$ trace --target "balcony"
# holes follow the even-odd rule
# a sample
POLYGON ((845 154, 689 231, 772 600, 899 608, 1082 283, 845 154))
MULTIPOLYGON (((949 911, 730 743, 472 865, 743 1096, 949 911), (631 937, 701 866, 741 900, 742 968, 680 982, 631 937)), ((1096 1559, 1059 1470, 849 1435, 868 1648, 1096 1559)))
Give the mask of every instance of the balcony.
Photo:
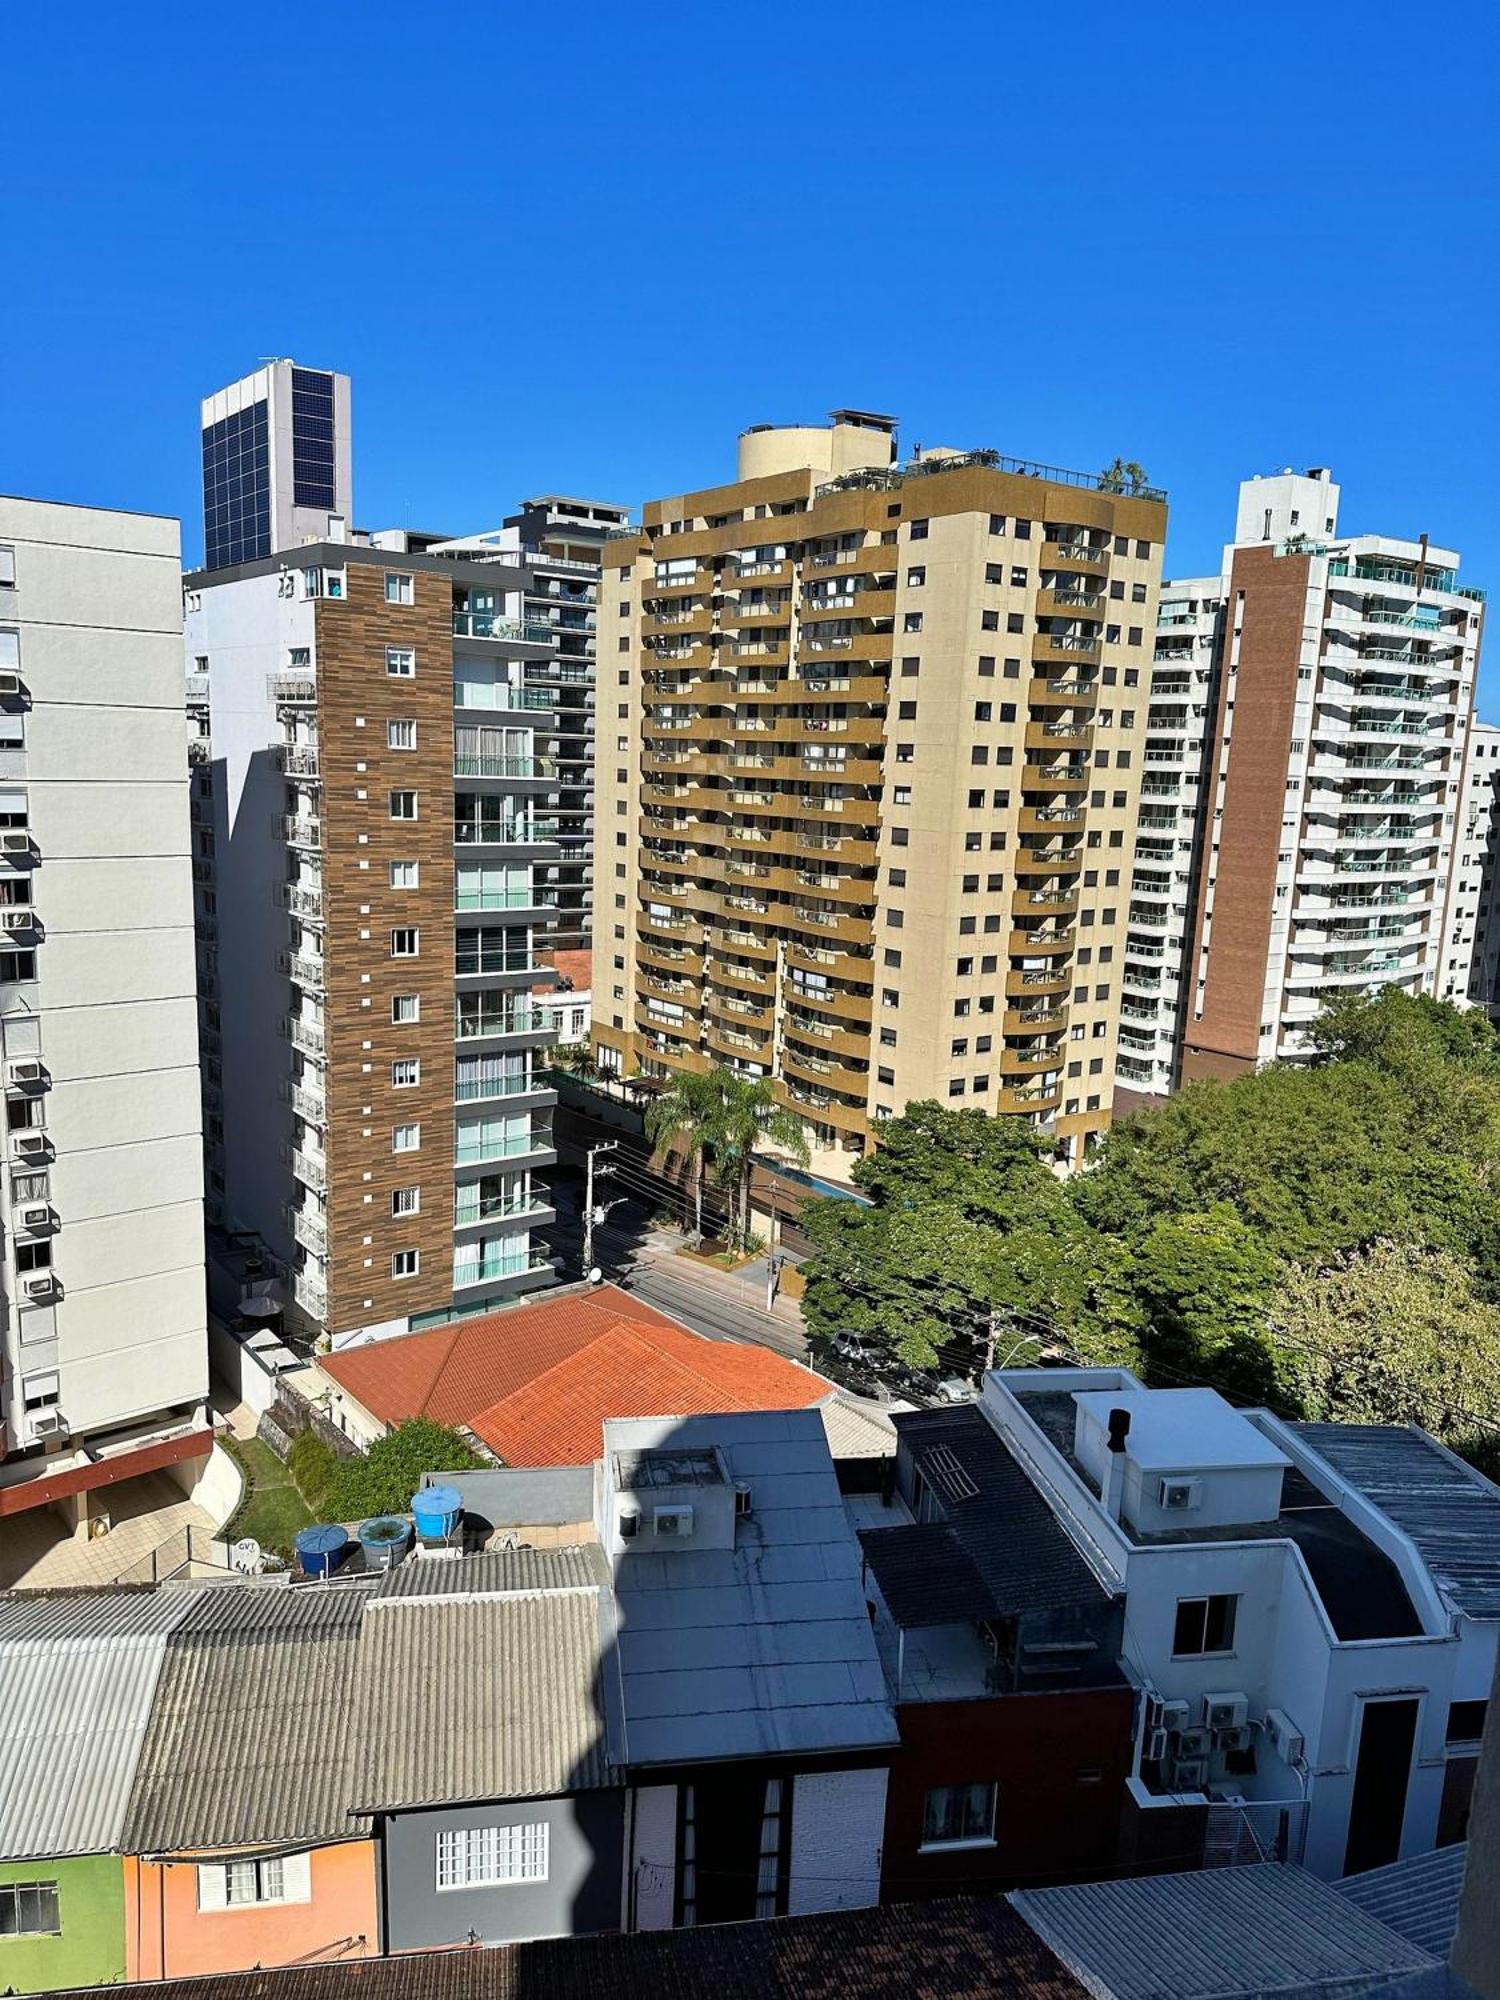
POLYGON ((321 851, 321 821, 311 816, 281 815, 278 820, 281 836, 288 845, 298 849, 316 852, 321 851))
POLYGON ((311 672, 303 671, 273 672, 267 676, 267 694, 271 701, 278 706, 313 706, 317 699, 317 683, 311 672))
POLYGON ((557 759, 549 756, 502 756, 466 755, 455 752, 453 771, 455 778, 472 778, 556 779, 558 770, 557 759))
POLYGON ((495 1221, 513 1221, 550 1215, 553 1210, 543 1190, 528 1190, 520 1193, 480 1196, 477 1182, 456 1188, 453 1228, 457 1230, 495 1221))
POLYGON ((519 1255, 497 1252, 479 1259, 461 1261, 455 1257, 453 1281, 455 1291, 485 1283, 516 1278, 551 1270, 553 1266, 550 1257, 530 1249, 528 1240, 517 1237, 517 1241, 526 1241, 525 1251, 519 1255))
POLYGON ((314 1212, 288 1203, 284 1211, 292 1236, 297 1243, 320 1258, 326 1258, 328 1245, 327 1223, 314 1212))
POLYGON ((277 884, 276 899, 281 906, 293 915, 306 922, 321 923, 324 915, 324 902, 321 888, 311 888, 298 883, 277 884))
POLYGON ((544 1009, 522 1004, 517 1006, 481 1010, 476 1013, 460 1010, 455 1020, 455 1041, 547 1032, 552 1024, 552 1015, 544 1009))
POLYGON ((325 989, 325 967, 323 959, 282 950, 278 955, 278 969, 309 993, 322 994, 325 989))
POLYGON ((326 1057, 326 1035, 321 1024, 293 1015, 287 1015, 282 1019, 281 1030, 282 1038, 304 1053, 320 1060, 326 1057))
POLYGON ((295 745, 284 747, 281 753, 281 763, 284 774, 289 777, 315 782, 319 776, 319 752, 317 746, 295 745))
POLYGON ((518 620, 495 613, 454 609, 451 629, 456 637, 488 641, 501 640, 550 646, 553 638, 553 626, 547 621, 518 620))
POLYGON ((282 1087, 281 1096, 304 1121, 320 1128, 327 1125, 327 1104, 322 1094, 292 1082, 285 1082, 282 1087))
POLYGON ((1040 955, 1065 955, 1072 951, 1076 935, 1071 927, 1044 929, 1015 929, 1010 935, 1008 951, 1011 958, 1022 958, 1040 955))
POLYGON ((327 1187, 327 1175, 326 1160, 321 1156, 311 1154, 301 1149, 288 1146, 282 1149, 282 1160, 302 1184, 315 1192, 324 1193, 327 1187))

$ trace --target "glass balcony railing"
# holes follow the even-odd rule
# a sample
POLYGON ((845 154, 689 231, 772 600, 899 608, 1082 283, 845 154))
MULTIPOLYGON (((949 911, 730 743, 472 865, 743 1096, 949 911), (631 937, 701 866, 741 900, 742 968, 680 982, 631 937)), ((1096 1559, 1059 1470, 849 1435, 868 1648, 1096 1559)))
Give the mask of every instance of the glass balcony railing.
POLYGON ((520 641, 525 643, 550 644, 552 639, 552 626, 546 621, 519 620, 496 613, 455 609, 453 616, 453 631, 455 636, 475 639, 520 641))

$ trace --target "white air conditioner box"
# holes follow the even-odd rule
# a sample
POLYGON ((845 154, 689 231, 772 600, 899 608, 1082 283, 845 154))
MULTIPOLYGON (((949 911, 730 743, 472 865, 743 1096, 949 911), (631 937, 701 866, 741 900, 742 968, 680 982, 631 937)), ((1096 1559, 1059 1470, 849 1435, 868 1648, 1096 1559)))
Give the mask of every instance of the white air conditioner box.
POLYGON ((15 698, 23 692, 23 684, 19 673, 12 671, 0 672, 0 698, 15 698))
POLYGON ((50 1231, 54 1222, 54 1214, 50 1206, 45 1204, 30 1204, 18 1208, 18 1221, 21 1228, 28 1232, 35 1233, 50 1231))
POLYGON ((1178 1732, 1178 1752, 1181 1757, 1206 1758, 1212 1747, 1212 1739, 1209 1731, 1201 1728, 1188 1728, 1178 1732))
POLYGON ((1290 1765, 1299 1762, 1305 1754, 1305 1739, 1288 1714, 1280 1709, 1273 1708, 1267 1711, 1265 1721, 1268 1738, 1277 1755, 1290 1765))
POLYGON ((658 1505, 653 1511, 653 1525, 656 1536, 686 1539, 692 1537, 694 1524, 694 1508, 689 1504, 658 1505))
POLYGON ((1159 1482, 1158 1502, 1163 1511, 1173 1512, 1194 1510, 1201 1504, 1201 1480, 1189 1477, 1165 1477, 1159 1482))
POLYGON ((1190 1703, 1184 1699, 1163 1699, 1160 1704, 1160 1725, 1170 1730, 1182 1730, 1188 1726, 1190 1715, 1190 1703))
POLYGON ((48 1078, 45 1066, 39 1059, 32 1057, 12 1057, 6 1062, 6 1083, 17 1086, 35 1086, 44 1084, 48 1078))
POLYGON ((1202 1722, 1208 1729, 1217 1730, 1243 1727, 1248 1720, 1249 1703, 1246 1694, 1232 1692, 1205 1694, 1202 1699, 1202 1722))
POLYGON ((32 1159, 46 1157, 48 1142, 45 1132, 36 1128, 20 1130, 12 1134, 12 1151, 15 1156, 25 1159, 32 1159))
POLYGON ((62 1434, 67 1429, 61 1412, 55 1409, 32 1412, 29 1418, 30 1427, 33 1437, 40 1438, 62 1434))
POLYGON ((1209 1773, 1207 1759, 1199 1757, 1178 1758, 1172 1768, 1172 1785, 1176 1791, 1201 1791, 1206 1787, 1209 1773))
POLYGON ((14 906, 0 910, 0 926, 7 932, 13 934, 25 934, 33 928, 34 916, 31 906, 14 906))
POLYGON ((1143 1741, 1143 1756, 1145 1760, 1159 1763, 1166 1758, 1170 1742, 1169 1732, 1161 1727, 1148 1732, 1143 1741))
POLYGON ((52 1295, 54 1288, 54 1279, 51 1272, 39 1272, 24 1276, 22 1281, 23 1289, 27 1297, 33 1299, 45 1299, 52 1295))
POLYGON ((0 854, 16 857, 29 856, 33 850, 32 834, 24 830, 0 830, 0 854))

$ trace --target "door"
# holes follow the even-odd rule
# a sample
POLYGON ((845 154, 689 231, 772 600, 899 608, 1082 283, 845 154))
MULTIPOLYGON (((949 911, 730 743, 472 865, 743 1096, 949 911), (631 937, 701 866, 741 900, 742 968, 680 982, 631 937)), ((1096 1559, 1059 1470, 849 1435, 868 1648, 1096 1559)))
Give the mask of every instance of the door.
POLYGON ((1348 1874, 1382 1866, 1399 1858, 1411 1764, 1415 1741, 1419 1706, 1416 1697, 1369 1701, 1363 1704, 1344 1871, 1348 1874))

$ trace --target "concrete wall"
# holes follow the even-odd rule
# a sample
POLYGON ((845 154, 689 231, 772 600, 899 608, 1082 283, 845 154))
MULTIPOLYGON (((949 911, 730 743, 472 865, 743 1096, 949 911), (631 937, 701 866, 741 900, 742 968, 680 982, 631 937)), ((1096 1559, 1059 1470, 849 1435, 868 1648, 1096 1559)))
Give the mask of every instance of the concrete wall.
POLYGON ((487 1946, 532 1938, 612 1930, 622 1927, 625 1792, 613 1790, 574 1797, 475 1805, 451 1810, 394 1814, 386 1820, 383 1846, 384 1896, 389 1947, 392 1952, 463 1944, 474 1937, 487 1946), (441 1891, 436 1888, 437 1835, 448 1829, 541 1823, 549 1826, 547 1881, 441 1891))
POLYGON ((122 1865, 118 1856, 98 1855, 55 1860, 0 1863, 0 1885, 48 1883, 57 1885, 61 1934, 0 1939, 0 1991, 26 1993, 79 1985, 103 1985, 119 1981, 126 1975, 126 1933, 122 1865))
MULTIPOLYGON (((74 1435, 87 1435, 190 1406, 207 1392, 199 1084, 177 522, 162 518, 0 499, 0 540, 15 547, 16 587, 0 618, 20 631, 20 671, 28 696, 24 748, 3 752, 5 787, 22 794, 39 861, 25 871, 39 928, 35 978, 0 990, 4 1054, 41 1056, 51 1082, 40 1098, 48 1146, 48 1196, 58 1221, 50 1240, 58 1296, 49 1305, 18 1305, 14 1222, 6 1216, 6 1375, 58 1377, 58 1407, 74 1435)), ((29 1443, 29 1428, 12 1405, 11 1443, 29 1443)))
POLYGON ((378 1955, 379 1939, 375 1845, 370 1841, 354 1841, 314 1849, 309 1856, 310 1897, 305 1901, 200 1910, 196 1864, 189 1862, 157 1862, 127 1857, 124 1864, 128 1951, 127 1977, 133 1980, 192 1977, 316 1959, 342 1959, 378 1955))

